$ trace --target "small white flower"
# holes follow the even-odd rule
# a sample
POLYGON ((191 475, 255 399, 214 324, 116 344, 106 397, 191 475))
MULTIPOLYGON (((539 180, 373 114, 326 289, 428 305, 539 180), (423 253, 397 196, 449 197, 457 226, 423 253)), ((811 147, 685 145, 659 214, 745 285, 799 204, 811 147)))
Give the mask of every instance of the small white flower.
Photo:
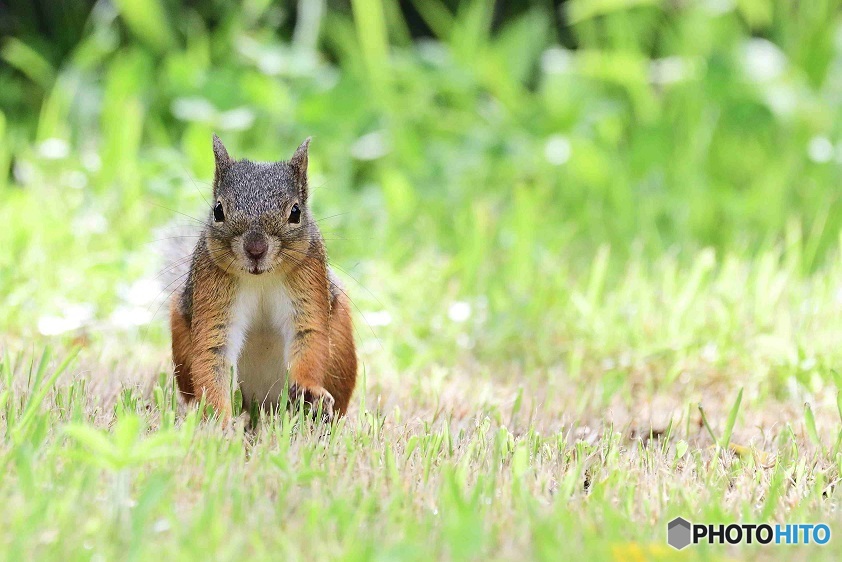
POLYGON ((121 328, 129 328, 148 324, 152 319, 152 313, 148 307, 119 305, 110 316, 110 322, 115 326, 121 328))
POLYGON ((48 315, 46 316, 42 316, 38 321, 38 330, 42 335, 51 336, 58 335, 74 329, 78 327, 71 321, 63 317, 48 315))
POLYGON ((832 143, 827 137, 821 136, 815 136, 809 141, 808 148, 808 155, 811 160, 817 163, 824 163, 830 161, 834 154, 834 148, 832 143))
POLYGON ((652 60, 649 65, 650 82, 665 85, 679 82, 688 78, 694 71, 693 65, 687 60, 681 57, 675 56, 652 60))
POLYGON ((796 109, 798 105, 798 95, 792 87, 786 84, 780 83, 765 85, 765 99, 770 108, 776 113, 782 115, 791 115, 796 109))
POLYGON ((548 139, 545 145, 545 157, 552 165, 561 165, 565 163, 569 160, 571 152, 571 145, 567 137, 560 135, 551 135, 548 139))
POLYGON ((217 115, 217 111, 213 104, 207 99, 200 97, 182 97, 176 99, 172 102, 171 109, 174 116, 180 120, 185 121, 209 123, 213 121, 217 115))
POLYGON ((710 342, 705 345, 701 351, 701 355, 704 360, 710 363, 716 362, 719 356, 718 347, 715 343, 710 342))
POLYGON ((161 292, 162 288, 159 282, 155 279, 139 279, 126 288, 120 291, 122 296, 129 304, 137 306, 144 306, 153 303, 161 292))
POLYGON ((547 74, 561 74, 570 70, 573 64, 573 56, 570 50, 557 47, 553 47, 544 51, 541 56, 541 67, 543 72, 547 74))
POLYGON ((384 310, 385 311, 379 311, 367 312, 363 314, 366 321, 371 327, 384 326, 389 325, 392 321, 392 317, 389 312, 384 310))
POLYGON ((265 50, 258 54, 256 62, 258 69, 264 74, 272 76, 281 74, 287 71, 289 67, 289 62, 288 57, 279 49, 271 48, 265 50))
POLYGON ((63 307, 63 316, 53 315, 45 315, 38 319, 38 329, 41 334, 49 336, 57 335, 77 329, 89 322, 94 317, 94 306, 91 304, 84 303, 82 304, 65 304, 63 307))
POLYGON ((462 301, 456 301, 449 306, 448 315, 451 321, 459 323, 465 322, 471 315, 472 310, 469 303, 462 301))
POLYGON ((374 160, 383 156, 388 153, 389 149, 385 136, 382 131, 374 131, 358 138, 353 144, 350 149, 351 155, 358 160, 374 160))
POLYGON ((24 185, 31 183, 35 176, 35 169, 29 162, 23 161, 15 161, 13 168, 13 175, 17 184, 24 185))
POLYGON ((48 159, 58 159, 65 158, 69 153, 69 146, 67 142, 62 139, 56 138, 50 138, 43 141, 39 146, 38 151, 41 156, 48 159))
POLYGON ((765 82, 774 80, 782 74, 787 64, 786 55, 773 43, 765 39, 755 38, 746 41, 743 46, 743 65, 748 76, 758 82, 765 82))
POLYGON ((240 107, 224 112, 219 115, 219 127, 224 130, 244 130, 251 127, 255 120, 255 113, 246 107, 240 107))

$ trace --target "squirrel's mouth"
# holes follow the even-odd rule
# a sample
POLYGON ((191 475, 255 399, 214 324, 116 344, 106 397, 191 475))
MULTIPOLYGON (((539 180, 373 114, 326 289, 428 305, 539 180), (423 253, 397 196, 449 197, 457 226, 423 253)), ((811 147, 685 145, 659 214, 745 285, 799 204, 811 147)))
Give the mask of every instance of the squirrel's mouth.
POLYGON ((263 270, 258 269, 257 265, 249 270, 249 274, 250 273, 254 275, 259 275, 263 273, 263 270))

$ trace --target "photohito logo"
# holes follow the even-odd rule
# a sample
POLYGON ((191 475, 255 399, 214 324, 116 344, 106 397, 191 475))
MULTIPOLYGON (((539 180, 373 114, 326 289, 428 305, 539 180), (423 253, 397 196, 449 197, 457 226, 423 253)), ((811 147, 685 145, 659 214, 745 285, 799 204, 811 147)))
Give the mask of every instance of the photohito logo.
POLYGON ((827 524, 778 524, 774 525, 764 524, 694 524, 682 517, 677 517, 667 524, 667 543, 678 551, 692 544, 698 544, 705 541, 709 544, 738 544, 742 543, 779 544, 791 545, 800 544, 826 544, 831 539, 831 531, 827 524))

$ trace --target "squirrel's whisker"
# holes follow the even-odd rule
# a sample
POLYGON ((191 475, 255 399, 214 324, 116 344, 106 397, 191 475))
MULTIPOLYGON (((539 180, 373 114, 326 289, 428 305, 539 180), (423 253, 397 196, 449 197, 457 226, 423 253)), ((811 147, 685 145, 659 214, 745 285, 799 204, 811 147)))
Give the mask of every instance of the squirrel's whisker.
POLYGON ((180 239, 201 239, 201 234, 196 234, 194 235, 180 235, 161 238, 148 241, 146 244, 160 243, 161 242, 170 241, 180 239))
POLYGON ((208 207, 210 209, 214 208, 208 201, 199 189, 197 185, 196 186, 196 181, 183 164, 182 165, 185 173, 190 180, 194 188, 208 207))
POLYGON ((192 220, 200 225, 205 226, 205 222, 185 213, 174 210, 162 205, 152 202, 151 204, 155 206, 177 214, 192 220))

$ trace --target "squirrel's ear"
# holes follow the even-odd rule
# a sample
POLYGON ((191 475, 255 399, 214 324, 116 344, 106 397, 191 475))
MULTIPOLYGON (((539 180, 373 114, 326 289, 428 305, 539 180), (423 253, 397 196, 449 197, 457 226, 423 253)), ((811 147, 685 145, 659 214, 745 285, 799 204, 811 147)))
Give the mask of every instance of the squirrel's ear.
POLYGON ((215 161, 215 180, 219 180, 222 174, 233 162, 221 140, 216 134, 213 134, 213 150, 215 161))
POLYGON ((294 177, 301 195, 302 199, 306 200, 307 196, 307 178, 308 156, 308 148, 312 137, 307 137, 296 150, 289 163, 293 171, 294 177))

